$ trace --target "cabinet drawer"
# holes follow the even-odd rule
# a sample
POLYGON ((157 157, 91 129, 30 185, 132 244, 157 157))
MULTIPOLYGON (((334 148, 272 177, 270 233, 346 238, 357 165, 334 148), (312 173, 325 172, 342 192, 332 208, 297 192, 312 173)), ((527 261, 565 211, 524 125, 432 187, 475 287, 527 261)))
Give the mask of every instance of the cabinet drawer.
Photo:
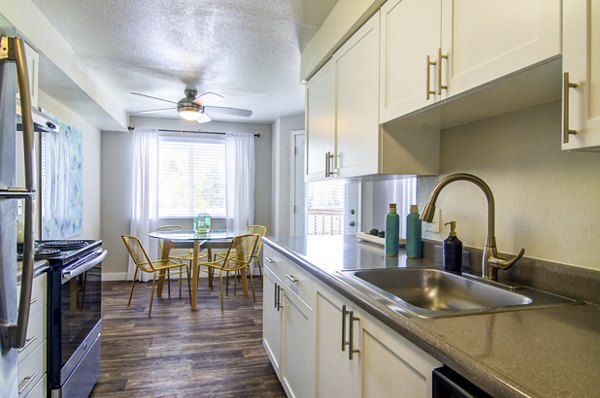
POLYGON ((46 398, 47 396, 47 377, 45 373, 42 378, 35 386, 26 396, 25 398, 46 398))
POLYGON ((312 276, 306 271, 302 269, 284 256, 276 251, 265 246, 263 250, 264 256, 263 264, 276 274, 288 292, 292 292, 308 305, 314 309, 316 290, 315 283, 312 276))
POLYGON ((36 385, 42 378, 45 372, 45 368, 47 359, 46 350, 46 341, 43 341, 43 343, 37 346, 34 351, 19 364, 17 373, 18 377, 18 381, 19 397, 25 397, 36 385))
POLYGON ((35 313, 30 315, 25 345, 23 348, 19 349, 18 356, 19 364, 46 339, 46 306, 35 313))
MULTIPOLYGON (((34 314, 39 311, 42 307, 46 306, 47 300, 47 273, 43 273, 33 279, 32 285, 32 289, 30 305, 30 314, 34 314)), ((18 294, 20 295, 21 286, 19 283, 18 288, 18 294)))

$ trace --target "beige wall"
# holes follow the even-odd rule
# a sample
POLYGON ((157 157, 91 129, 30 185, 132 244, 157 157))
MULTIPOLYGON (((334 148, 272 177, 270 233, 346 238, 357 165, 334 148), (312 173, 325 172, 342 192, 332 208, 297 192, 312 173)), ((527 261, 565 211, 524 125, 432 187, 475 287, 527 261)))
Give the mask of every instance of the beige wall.
MULTIPOLYGON (((132 133, 126 132, 110 132, 104 131, 102 135, 102 194, 101 199, 102 229, 101 234, 104 246, 110 254, 103 263, 103 278, 115 280, 126 278, 128 256, 120 237, 124 233, 129 233, 130 229, 131 173, 130 168, 132 133)), ((271 124, 235 123, 211 122, 201 126, 206 131, 251 133, 255 132, 260 133, 262 137, 256 139, 255 144, 256 171, 255 192, 255 222, 271 228, 271 150, 272 128, 271 124)), ((181 121, 177 119, 145 118, 132 118, 132 124, 139 128, 158 128, 196 130, 200 127, 197 123, 182 125, 181 121)), ((169 223, 176 223, 187 227, 191 227, 189 220, 169 220, 169 223)))
MULTIPOLYGON (((517 253, 522 246, 527 250, 525 256, 600 270, 600 240, 598 236, 600 229, 600 153, 564 152, 560 150, 560 133, 561 113, 560 102, 553 102, 535 107, 445 130, 441 134, 440 177, 459 172, 473 173, 486 181, 494 193, 496 205, 496 237, 499 250, 505 253, 517 253)), ((466 246, 483 248, 486 231, 486 204, 484 194, 471 183, 460 181, 451 184, 441 193, 437 204, 442 211, 442 222, 456 220, 458 236, 466 246)), ((418 197, 419 207, 421 211, 430 192, 439 177, 423 177, 419 180, 418 197)), ((448 234, 448 227, 444 227, 442 234, 424 233, 425 238, 444 240, 448 234)))

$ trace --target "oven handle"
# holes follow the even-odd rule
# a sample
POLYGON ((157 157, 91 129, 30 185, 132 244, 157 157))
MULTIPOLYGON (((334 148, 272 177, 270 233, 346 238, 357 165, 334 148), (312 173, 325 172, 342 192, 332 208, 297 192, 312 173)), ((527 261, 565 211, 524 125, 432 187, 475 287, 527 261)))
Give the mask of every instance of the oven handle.
POLYGON ((93 268, 100 263, 106 258, 107 254, 107 250, 104 250, 101 254, 89 262, 86 263, 71 270, 63 270, 62 275, 62 281, 65 282, 73 278, 74 277, 84 273, 93 268))

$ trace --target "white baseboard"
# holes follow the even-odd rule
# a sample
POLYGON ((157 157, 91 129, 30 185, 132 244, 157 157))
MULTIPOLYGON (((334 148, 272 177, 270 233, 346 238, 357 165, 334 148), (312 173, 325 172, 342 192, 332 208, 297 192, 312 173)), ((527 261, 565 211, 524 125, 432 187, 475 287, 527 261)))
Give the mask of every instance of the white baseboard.
POLYGON ((102 281, 127 281, 127 272, 109 273, 103 272, 102 275, 102 281))

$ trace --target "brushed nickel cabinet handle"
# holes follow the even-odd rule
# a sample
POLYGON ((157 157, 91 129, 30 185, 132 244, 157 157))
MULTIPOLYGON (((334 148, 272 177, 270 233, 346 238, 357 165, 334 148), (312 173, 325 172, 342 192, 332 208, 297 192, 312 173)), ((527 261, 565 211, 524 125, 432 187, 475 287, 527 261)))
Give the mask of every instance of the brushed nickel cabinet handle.
POLYGON ((265 257, 265 260, 270 263, 274 263, 274 260, 268 257, 265 257))
POLYGON ((325 155, 325 178, 328 178, 329 176, 329 156, 330 152, 326 152, 325 155))
POLYGON ((442 90, 447 90, 448 86, 442 84, 442 60, 448 60, 448 54, 443 54, 441 48, 439 48, 438 51, 438 89, 437 94, 441 96, 442 90))
POLYGON ((436 94, 436 90, 431 90, 430 71, 431 66, 435 66, 436 65, 436 61, 431 61, 431 57, 427 54, 426 61, 426 100, 430 99, 431 94, 436 94))
POLYGON ((24 377, 18 387, 18 394, 22 394, 27 388, 31 382, 35 380, 37 377, 37 373, 35 373, 31 376, 24 377))
POLYGON ((569 88, 578 88, 578 84, 569 82, 569 72, 564 72, 563 77, 563 143, 569 143, 569 135, 573 135, 577 134, 577 130, 569 129, 569 88))
POLYGON ((273 302, 274 304, 274 308, 278 309, 277 302, 277 292, 278 286, 276 282, 274 285, 274 298, 273 302))
POLYGON ((346 305, 343 305, 342 308, 342 333, 341 344, 341 351, 344 352, 345 348, 348 343, 346 340, 346 323, 347 309, 346 305))
POLYGON ((354 312, 349 310, 348 314, 349 318, 349 339, 348 343, 349 347, 349 360, 353 360, 354 353, 355 354, 360 352, 360 350, 359 349, 355 349, 354 346, 354 327, 353 323, 356 321, 360 321, 358 317, 354 317, 354 312))
POLYGON ((292 282, 293 283, 298 283, 299 280, 292 275, 288 274, 285 274, 286 278, 292 282))
POLYGON ((29 339, 26 339, 24 346, 18 350, 18 353, 20 353, 27 349, 27 347, 31 345, 31 344, 37 340, 37 336, 35 336, 29 339))

